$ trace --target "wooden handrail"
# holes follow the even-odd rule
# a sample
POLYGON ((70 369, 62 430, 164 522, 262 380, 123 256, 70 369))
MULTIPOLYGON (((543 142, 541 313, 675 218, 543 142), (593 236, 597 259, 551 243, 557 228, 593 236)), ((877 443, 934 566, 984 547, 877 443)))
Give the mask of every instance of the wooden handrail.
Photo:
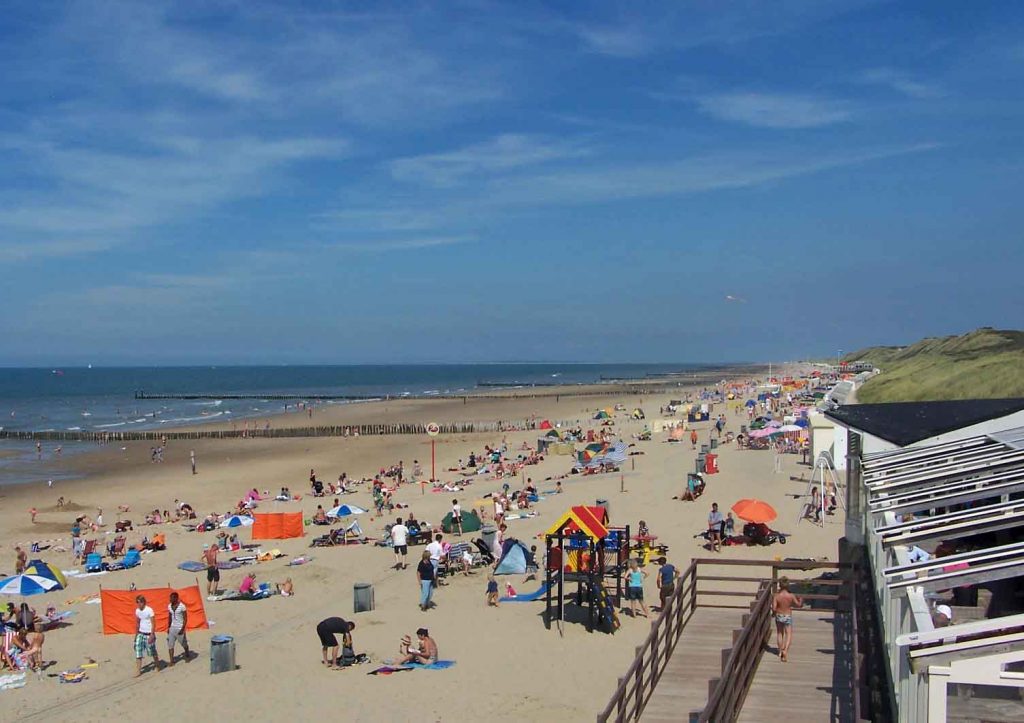
POLYGON ((752 681, 768 634, 772 600, 775 590, 774 582, 762 586, 752 607, 750 616, 732 647, 728 658, 722 667, 722 673, 699 718, 701 723, 735 720, 752 681))
POLYGON ((604 710, 597 717, 598 723, 613 720, 617 723, 638 718, 663 671, 679 637, 692 616, 696 605, 696 563, 692 562, 679 578, 677 587, 668 599, 661 614, 651 625, 651 630, 644 642, 637 648, 635 657, 604 710))
MULTIPOLYGON (((737 560, 706 558, 695 558, 679 577, 676 588, 667 601, 663 612, 651 625, 651 631, 636 651, 635 657, 603 711, 597 717, 598 723, 631 721, 638 719, 651 696, 685 627, 698 607, 750 609, 754 612, 732 649, 727 666, 731 664, 743 679, 743 686, 717 696, 725 702, 715 705, 728 705, 738 710, 749 687, 762 648, 751 641, 757 637, 757 620, 764 638, 768 634, 771 593, 781 571, 837 570, 852 567, 847 563, 808 561, 737 560), (764 577, 738 577, 697 575, 699 565, 761 567, 771 571, 764 577), (758 592, 748 592, 698 589, 698 581, 743 582, 759 582, 758 592), (698 602, 698 596, 721 597, 756 597, 751 606, 720 605, 709 602, 698 602)), ((809 593, 800 596, 809 600, 839 601, 843 595, 809 593)), ((731 676, 724 674, 718 686, 728 689, 731 676)), ((821 582, 837 587, 834 581, 805 581, 821 582)), ((716 721, 730 719, 714 717, 716 721)), ((796 584, 804 580, 793 580, 796 584)))

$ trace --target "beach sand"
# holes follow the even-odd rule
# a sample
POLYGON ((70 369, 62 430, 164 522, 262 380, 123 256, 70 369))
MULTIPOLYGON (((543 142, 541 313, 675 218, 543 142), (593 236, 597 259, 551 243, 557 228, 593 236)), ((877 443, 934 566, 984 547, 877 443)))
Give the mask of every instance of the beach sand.
MULTIPOLYGON (((371 545, 308 549, 311 538, 325 529, 309 526, 306 539, 264 542, 264 549, 279 548, 288 557, 222 573, 221 588, 235 588, 250 569, 261 582, 295 581, 297 595, 250 602, 205 602, 211 629, 189 633, 196 660, 135 679, 131 635, 103 636, 99 605, 64 602, 107 588, 187 586, 198 577, 175 567, 184 560, 197 560, 215 533, 188 533, 178 524, 135 528, 129 544, 157 531, 167 533, 168 551, 144 555, 141 568, 71 581, 67 590, 28 599, 40 612, 47 604, 76 611, 70 626, 47 633, 45 655, 51 675, 94 658, 87 682, 62 686, 46 675, 18 690, 0 692, 3 719, 106 721, 115 716, 161 720, 206 716, 271 720, 339 717, 344 720, 530 720, 587 721, 603 709, 651 624, 625 615, 616 634, 587 633, 582 624, 566 624, 564 636, 543 626, 543 602, 502 604, 498 610, 485 605, 486 573, 454 578, 435 592, 436 610, 420 612, 414 566, 422 547, 411 547, 409 570, 394 571, 392 550, 371 545), (365 675, 382 661, 396 657, 400 637, 428 626, 443 658, 457 661, 451 670, 404 672, 390 676, 365 675), (315 624, 329 615, 356 621, 355 650, 369 655, 375 663, 332 672, 323 668, 315 624), (217 633, 235 636, 239 670, 214 676, 209 673, 209 637, 217 633), (375 585, 376 610, 353 615, 352 588, 357 581, 375 585), (287 560, 312 553, 313 563, 286 568, 287 560)), ((325 482, 344 472, 357 479, 403 459, 408 470, 416 458, 430 474, 430 440, 417 436, 354 438, 247 439, 169 443, 162 466, 149 463, 149 443, 111 444, 49 465, 86 475, 79 480, 9 486, 0 490, 1 570, 12 571, 14 543, 64 538, 77 510, 93 515, 99 506, 111 531, 118 504, 131 504, 130 518, 138 524, 147 510, 171 508, 175 498, 191 503, 200 514, 232 508, 248 488, 275 493, 283 485, 304 496, 300 503, 262 502, 259 511, 301 510, 308 518, 319 504, 333 501, 307 496, 310 468, 325 482), (195 450, 200 474, 189 473, 189 450, 195 450), (73 508, 55 509, 59 495, 72 500, 73 508), (33 526, 26 511, 33 505, 41 511, 33 526)), ((794 455, 785 455, 782 473, 773 473, 773 453, 720 448, 720 474, 708 476, 708 492, 696 504, 676 501, 695 456, 689 444, 668 444, 658 434, 652 442, 638 442, 622 473, 567 478, 561 495, 549 494, 536 505, 540 517, 509 522, 509 535, 544 549, 539 535, 570 506, 608 499, 613 523, 635 525, 642 518, 670 549, 669 559, 683 570, 692 558, 711 555, 692 536, 704 528, 712 500, 726 510, 741 497, 759 497, 780 511, 773 527, 793 534, 786 546, 725 548, 722 558, 814 557, 835 560, 843 517, 829 518, 823 528, 796 521, 806 485, 789 477, 810 472, 794 455)), ((679 392, 642 399, 624 394, 596 397, 387 402, 316 409, 312 422, 497 420, 529 417, 587 421, 598 408, 622 402, 629 410, 642 405, 651 422, 660 407, 679 392)), ((436 439, 438 477, 449 482, 457 476, 443 470, 505 437, 512 452, 537 439, 536 431, 443 436, 436 439)), ((481 476, 463 494, 421 492, 420 486, 403 486, 394 499, 409 504, 418 519, 438 524, 455 496, 467 508, 503 482, 481 476)), ((525 471, 543 492, 555 488, 550 478, 569 472, 570 457, 552 456, 525 471)), ((628 440, 645 425, 618 412, 615 428, 628 440)), ((358 518, 367 535, 380 537, 385 521, 369 513, 358 518)), ((373 509, 368 486, 343 501, 373 509)), ((273 425, 309 424, 309 417, 292 414, 272 418, 273 425)), ((41 555, 64 569, 73 568, 70 552, 41 555)), ((646 584, 646 601, 658 600, 653 566, 646 584)), ((509 577, 519 592, 530 592, 540 584, 509 577)), ((746 418, 729 414, 729 428, 736 431, 746 418)), ((166 663, 165 636, 158 634, 158 650, 166 663)), ((695 425, 706 443, 710 424, 695 425)), ((205 594, 205 574, 198 581, 205 594)))

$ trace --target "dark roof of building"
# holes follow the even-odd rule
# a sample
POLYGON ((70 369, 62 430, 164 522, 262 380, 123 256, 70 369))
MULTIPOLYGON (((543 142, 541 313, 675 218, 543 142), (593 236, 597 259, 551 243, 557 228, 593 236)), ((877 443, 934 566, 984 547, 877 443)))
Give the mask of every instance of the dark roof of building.
POLYGON ((1007 399, 987 399, 844 405, 835 410, 826 412, 826 416, 841 424, 885 440, 902 447, 931 437, 1005 416, 1024 410, 1024 398, 1007 399))

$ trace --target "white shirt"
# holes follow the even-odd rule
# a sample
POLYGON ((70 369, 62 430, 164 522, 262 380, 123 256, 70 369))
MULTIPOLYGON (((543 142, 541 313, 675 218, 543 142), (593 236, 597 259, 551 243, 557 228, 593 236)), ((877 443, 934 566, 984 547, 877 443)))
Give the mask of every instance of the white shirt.
POLYGON ((399 546, 406 545, 409 531, 407 527, 403 524, 395 524, 391 529, 391 538, 394 546, 399 546))
POLYGON ((184 616, 187 609, 184 603, 179 600, 178 607, 174 608, 170 605, 168 605, 168 609, 170 617, 170 623, 168 627, 181 630, 184 626, 184 616))
POLYGON ((452 507, 452 514, 453 518, 461 517, 461 506, 458 504, 454 504, 452 507))
POLYGON ((155 615, 151 607, 147 606, 140 610, 136 607, 135 614, 139 622, 138 632, 144 634, 150 634, 154 632, 153 625, 155 615))
POLYGON ((443 554, 443 546, 440 542, 434 541, 426 546, 426 551, 430 553, 430 559, 433 561, 440 561, 443 554))

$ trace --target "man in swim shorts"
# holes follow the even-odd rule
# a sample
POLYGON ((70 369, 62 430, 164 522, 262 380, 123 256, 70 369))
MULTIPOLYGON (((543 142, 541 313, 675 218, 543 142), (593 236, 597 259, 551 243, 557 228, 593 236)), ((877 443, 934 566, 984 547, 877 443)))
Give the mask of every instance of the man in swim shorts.
POLYGON ((803 606, 803 600, 789 591, 789 578, 783 577, 778 581, 779 589, 774 595, 772 605, 772 611, 775 618, 777 634, 777 642, 780 661, 788 662, 788 653, 792 640, 793 623, 792 610, 803 606))
POLYGON ((323 620, 317 625, 316 631, 321 643, 323 655, 323 664, 330 668, 335 667, 338 657, 339 644, 336 635, 343 634, 342 642, 344 646, 351 648, 352 644, 351 632, 355 627, 355 623, 346 621, 339 617, 331 617, 323 620), (331 649, 330 655, 327 649, 331 649))
POLYGON ((219 570, 217 562, 218 549, 218 545, 205 545, 203 554, 204 560, 207 566, 207 579, 208 583, 207 587, 208 595, 216 595, 220 578, 219 570))

